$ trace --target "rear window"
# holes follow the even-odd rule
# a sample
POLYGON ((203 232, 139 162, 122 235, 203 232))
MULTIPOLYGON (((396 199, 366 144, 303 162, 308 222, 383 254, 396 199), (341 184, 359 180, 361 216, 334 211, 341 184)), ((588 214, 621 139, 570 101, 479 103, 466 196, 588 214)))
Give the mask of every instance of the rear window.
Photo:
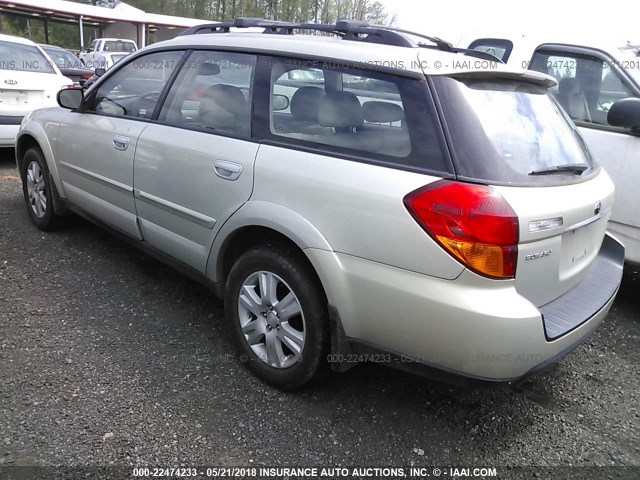
POLYGON ((0 41, 0 70, 9 70, 42 73, 55 73, 50 62, 46 58, 35 46, 19 44, 12 42, 0 41))
POLYGON ((55 48, 42 47, 43 49, 56 64, 60 68, 83 68, 81 63, 77 57, 67 50, 55 48))
POLYGON ((128 52, 128 53, 136 51, 136 48, 134 44, 130 42, 118 41, 106 41, 104 45, 103 51, 106 52, 128 52))
POLYGON ((596 168, 583 140, 575 126, 545 88, 527 83, 508 80, 465 80, 443 77, 434 77, 451 137, 457 172, 460 178, 504 185, 558 185, 582 181, 592 175, 596 168), (569 167, 584 170, 580 175, 575 171, 566 171, 569 167))

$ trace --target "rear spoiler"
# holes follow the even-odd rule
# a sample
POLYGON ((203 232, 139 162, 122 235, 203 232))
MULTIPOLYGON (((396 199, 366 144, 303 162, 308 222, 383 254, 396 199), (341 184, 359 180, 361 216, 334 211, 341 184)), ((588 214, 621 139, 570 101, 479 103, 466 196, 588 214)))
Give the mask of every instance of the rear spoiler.
POLYGON ((558 82, 554 77, 546 74, 531 70, 519 71, 489 70, 481 70, 477 71, 465 72, 457 74, 452 74, 453 77, 484 80, 498 79, 511 80, 516 80, 525 82, 548 88, 556 86, 558 82))

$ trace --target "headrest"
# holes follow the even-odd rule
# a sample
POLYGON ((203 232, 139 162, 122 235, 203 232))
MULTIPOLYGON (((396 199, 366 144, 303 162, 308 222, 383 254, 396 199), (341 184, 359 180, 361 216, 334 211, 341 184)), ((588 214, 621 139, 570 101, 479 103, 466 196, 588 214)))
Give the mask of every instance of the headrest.
POLYGON ((318 117, 320 105, 320 101, 324 95, 323 89, 316 87, 302 87, 296 91, 291 99, 290 111, 293 117, 302 121, 318 122, 318 117))
POLYGON ((354 94, 349 92, 340 91, 326 94, 320 101, 319 116, 319 122, 321 126, 341 128, 346 127, 355 127, 364 124, 364 114, 359 100, 354 94))
POLYGON ((203 94, 201 104, 201 108, 202 110, 203 104, 210 108, 207 104, 212 101, 227 112, 235 114, 245 113, 247 108, 247 102, 241 90, 237 87, 224 84, 210 86, 203 94))
POLYGON ((365 121, 372 123, 390 123, 405 120, 404 110, 398 105, 393 103, 378 101, 369 101, 364 103, 362 107, 365 121))

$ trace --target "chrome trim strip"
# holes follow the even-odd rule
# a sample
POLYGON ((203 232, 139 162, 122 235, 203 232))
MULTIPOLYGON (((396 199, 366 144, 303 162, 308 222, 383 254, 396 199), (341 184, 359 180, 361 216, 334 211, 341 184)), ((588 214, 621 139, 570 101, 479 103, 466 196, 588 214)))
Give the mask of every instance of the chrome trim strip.
POLYGON ((162 209, 170 212, 196 223, 209 229, 213 229, 216 223, 216 220, 200 213, 186 208, 174 203, 136 189, 134 193, 135 197, 146 201, 162 209))
POLYGON ((108 186, 124 191, 128 193, 133 193, 133 187, 121 183, 84 169, 63 161, 60 161, 59 164, 67 168, 85 176, 98 181, 108 186))
POLYGON ((576 230, 583 227, 591 224, 601 219, 601 218, 610 214, 612 209, 610 207, 605 211, 603 211, 596 215, 583 221, 567 227, 564 232, 569 231, 576 230))

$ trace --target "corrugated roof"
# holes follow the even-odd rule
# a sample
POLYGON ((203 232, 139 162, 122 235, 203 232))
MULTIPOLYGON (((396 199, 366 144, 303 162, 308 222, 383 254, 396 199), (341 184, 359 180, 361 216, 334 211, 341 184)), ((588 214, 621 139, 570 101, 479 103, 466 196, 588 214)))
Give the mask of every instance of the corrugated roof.
POLYGON ((94 19, 102 21, 123 21, 142 24, 185 28, 204 23, 206 20, 147 13, 121 1, 115 8, 108 8, 62 0, 0 0, 0 7, 9 10, 27 10, 49 15, 58 14, 77 16, 81 16, 86 20, 94 19))

